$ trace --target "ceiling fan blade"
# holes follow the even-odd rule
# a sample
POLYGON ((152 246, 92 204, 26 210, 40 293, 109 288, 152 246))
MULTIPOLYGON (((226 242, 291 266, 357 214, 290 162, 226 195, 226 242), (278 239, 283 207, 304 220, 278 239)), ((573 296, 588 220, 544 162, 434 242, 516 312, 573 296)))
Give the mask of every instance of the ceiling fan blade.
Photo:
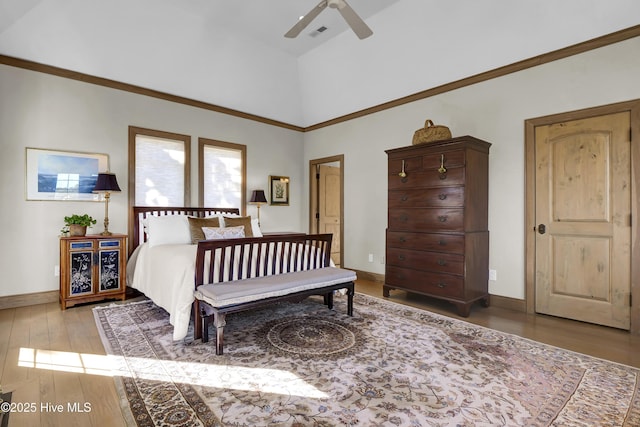
POLYGON ((343 0, 337 8, 342 16, 345 20, 350 26, 354 32, 360 39, 364 39, 372 35, 374 33, 372 31, 367 25, 351 7, 347 2, 343 0))
POLYGON ((294 38, 298 36, 302 30, 304 30, 327 6, 327 0, 323 0, 308 13, 301 18, 284 36, 288 38, 294 38))

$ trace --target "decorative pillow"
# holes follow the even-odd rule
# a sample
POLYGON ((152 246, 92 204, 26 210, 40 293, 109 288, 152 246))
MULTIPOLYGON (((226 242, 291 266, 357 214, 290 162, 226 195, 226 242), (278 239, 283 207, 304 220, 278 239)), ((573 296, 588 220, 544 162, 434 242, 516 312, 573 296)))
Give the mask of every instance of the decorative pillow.
MULTIPOLYGON (((244 218, 240 215, 236 214, 219 214, 215 216, 206 217, 211 218, 215 217, 219 218, 220 222, 220 227, 224 227, 228 225, 225 222, 225 218, 230 219, 244 218)), ((252 237, 263 237, 263 233, 262 233, 257 219, 251 218, 251 227, 252 237)), ((248 237, 250 236, 245 236, 248 237)))
POLYGON ((151 216, 147 218, 147 239, 150 247, 169 244, 191 244, 191 234, 188 221, 186 215, 168 215, 166 216, 151 216))
POLYGON ((225 222, 225 218, 242 218, 242 216, 238 214, 234 214, 227 213, 223 214, 217 214, 217 215, 220 219, 220 225, 221 227, 225 227, 226 226, 225 222))
POLYGON ((205 235, 202 229, 204 227, 220 227, 220 221, 218 217, 202 218, 188 217, 189 224, 191 237, 191 243, 196 244, 200 240, 205 240, 205 235))
POLYGON ((243 226, 245 231, 245 237, 254 237, 252 230, 251 218, 250 216, 244 217, 233 217, 225 216, 224 221, 224 227, 228 228, 230 227, 243 226))
POLYGON ((241 238, 245 237, 244 226, 236 226, 232 227, 228 227, 224 228, 218 227, 202 227, 203 232, 207 240, 222 239, 228 239, 241 238))

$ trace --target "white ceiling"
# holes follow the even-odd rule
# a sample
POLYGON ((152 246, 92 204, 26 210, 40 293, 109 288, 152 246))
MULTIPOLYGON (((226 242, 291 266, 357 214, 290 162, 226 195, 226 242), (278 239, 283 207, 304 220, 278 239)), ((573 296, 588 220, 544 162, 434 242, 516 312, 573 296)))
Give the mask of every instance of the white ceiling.
POLYGON ((336 10, 326 8, 297 39, 286 39, 282 35, 302 16, 319 2, 318 0, 0 0, 0 54, 26 59, 182 96, 301 126, 307 126, 492 69, 640 24, 640 0, 348 0, 350 4, 375 32, 372 37, 361 41, 348 28, 336 10), (316 37, 308 35, 323 24, 329 29, 316 37))

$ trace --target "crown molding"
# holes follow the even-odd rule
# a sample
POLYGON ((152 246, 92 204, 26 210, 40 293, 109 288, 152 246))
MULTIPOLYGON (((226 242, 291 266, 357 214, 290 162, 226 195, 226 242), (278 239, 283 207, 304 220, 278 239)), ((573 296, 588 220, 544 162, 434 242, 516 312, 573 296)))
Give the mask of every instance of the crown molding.
POLYGON ((159 91, 121 82, 35 62, 0 54, 0 64, 16 67, 124 91, 212 111, 291 130, 302 132, 307 132, 334 125, 444 93, 558 60, 640 36, 640 24, 612 33, 517 62, 409 95, 309 126, 303 127, 208 103, 184 97, 169 94, 159 91))

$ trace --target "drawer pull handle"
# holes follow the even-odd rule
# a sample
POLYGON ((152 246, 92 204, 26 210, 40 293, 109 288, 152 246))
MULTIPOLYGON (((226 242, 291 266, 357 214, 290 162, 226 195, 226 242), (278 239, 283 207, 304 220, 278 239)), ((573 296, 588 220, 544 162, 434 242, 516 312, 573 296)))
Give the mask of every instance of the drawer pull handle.
POLYGON ((444 154, 441 154, 441 164, 438 170, 438 171, 441 175, 446 173, 447 171, 447 170, 444 166, 444 154))
POLYGON ((401 199, 401 201, 405 202, 406 201, 408 200, 408 196, 407 195, 403 195, 401 199))
POLYGON ((401 215, 399 219, 401 220, 399 221, 406 222, 408 219, 408 215, 404 214, 402 215, 401 215))
POLYGON ((446 283, 438 283, 437 286, 439 288, 445 288, 447 286, 446 283))
POLYGON ((403 243, 406 242, 406 238, 403 236, 402 235, 399 239, 399 241, 403 243))
POLYGON ((401 171, 398 175, 402 178, 406 178, 407 175, 405 171, 405 160, 402 160, 402 166, 401 171))
POLYGON ((439 240, 438 244, 441 246, 446 246, 447 244, 448 243, 444 240, 439 240))
POLYGON ((398 255, 398 259, 403 261, 404 259, 405 261, 405 256, 403 255, 398 255))
POLYGON ((446 193, 443 193, 439 194, 438 198, 441 200, 445 200, 447 198, 447 194, 446 193))
POLYGON ((446 215, 440 215, 439 217, 438 215, 438 220, 441 222, 446 222, 448 218, 446 215))
POLYGON ((447 264, 447 262, 445 260, 441 259, 440 258, 437 262, 438 265, 441 266, 446 266, 447 264))
POLYGON ((442 173, 439 175, 439 179, 441 180, 445 180, 447 178, 447 174, 446 173, 442 173))

